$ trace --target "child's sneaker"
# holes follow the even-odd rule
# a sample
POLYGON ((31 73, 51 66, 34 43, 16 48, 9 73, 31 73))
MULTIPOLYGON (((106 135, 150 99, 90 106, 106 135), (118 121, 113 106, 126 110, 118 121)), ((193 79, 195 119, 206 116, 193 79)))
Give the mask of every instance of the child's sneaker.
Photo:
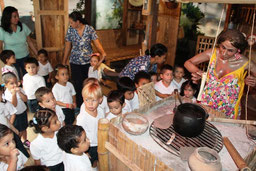
POLYGON ((30 142, 27 140, 26 139, 23 143, 24 147, 28 149, 29 147, 30 149, 30 142))

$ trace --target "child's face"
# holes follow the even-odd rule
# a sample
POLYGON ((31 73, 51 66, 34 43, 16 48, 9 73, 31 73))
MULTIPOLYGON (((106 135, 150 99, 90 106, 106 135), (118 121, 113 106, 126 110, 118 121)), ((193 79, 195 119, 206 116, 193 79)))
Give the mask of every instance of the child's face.
POLYGON ((55 115, 51 118, 50 123, 50 130, 53 132, 58 131, 60 129, 61 125, 60 121, 58 119, 57 115, 55 115))
POLYGON ((132 100, 134 96, 134 91, 126 91, 124 94, 126 100, 132 100))
POLYGON ((42 54, 38 55, 38 61, 42 63, 47 61, 47 56, 46 58, 45 54, 41 53, 42 54))
POLYGON ((91 57, 91 58, 90 62, 91 66, 96 66, 97 65, 99 61, 98 61, 97 57, 91 57))
POLYGON ((101 101, 101 99, 96 97, 94 98, 92 98, 84 97, 84 102, 86 110, 90 112, 96 112, 97 108, 101 101))
POLYGON ((42 100, 43 101, 39 102, 39 104, 41 107, 50 109, 54 111, 55 111, 56 103, 56 101, 53 95, 53 93, 47 93, 49 94, 45 94, 42 96, 42 100))
POLYGON ((9 91, 17 87, 18 85, 17 78, 11 78, 7 81, 9 82, 5 85, 6 87, 9 91))
POLYGON ((138 84, 134 84, 136 85, 136 88, 140 87, 150 82, 150 80, 143 78, 139 79, 139 80, 138 84))
POLYGON ((157 75, 152 75, 151 78, 151 80, 154 84, 157 83, 157 75))
POLYGON ((10 133, 0 139, 0 156, 10 156, 10 152, 17 147, 16 146, 16 145, 14 141, 14 137, 12 133, 10 133))
POLYGON ((190 86, 186 86, 184 90, 184 96, 187 98, 191 98, 192 99, 194 95, 194 91, 190 86))
POLYGON ((158 57, 155 59, 157 59, 156 63, 161 65, 162 64, 165 62, 166 58, 166 54, 165 54, 161 56, 157 56, 159 55, 155 56, 158 57))
POLYGON ((79 145, 78 143, 77 147, 72 149, 71 152, 77 155, 81 155, 88 150, 90 146, 90 142, 86 135, 85 131, 83 131, 81 135, 78 139, 79 145))
POLYGON ((182 79, 184 75, 184 69, 179 67, 177 67, 174 73, 174 78, 178 79, 182 79))
POLYGON ((114 114, 114 115, 118 115, 122 114, 122 111, 123 105, 120 105, 122 104, 118 101, 114 101, 109 103, 108 104, 110 112, 114 114))
POLYGON ((14 55, 13 55, 8 59, 6 59, 6 61, 7 65, 11 65, 15 63, 16 63, 16 59, 14 55))
POLYGON ((25 70, 26 70, 28 74, 32 76, 32 75, 36 75, 38 70, 38 66, 36 64, 32 63, 28 63, 27 65, 26 63, 25 70))
POLYGON ((165 82, 165 83, 170 84, 173 78, 173 71, 169 70, 165 70, 164 73, 160 74, 161 79, 165 82))
POLYGON ((68 69, 64 68, 60 69, 59 68, 57 75, 56 76, 56 80, 57 78, 58 82, 63 83, 67 83, 69 79, 69 76, 68 69))

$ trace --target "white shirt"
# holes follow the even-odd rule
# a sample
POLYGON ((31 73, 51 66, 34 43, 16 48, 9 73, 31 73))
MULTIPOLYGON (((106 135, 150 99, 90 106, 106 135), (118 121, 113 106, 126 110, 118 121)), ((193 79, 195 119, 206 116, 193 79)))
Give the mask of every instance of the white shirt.
POLYGON ((63 161, 62 154, 63 154, 61 149, 59 148, 57 144, 57 141, 56 132, 53 138, 45 138, 40 134, 31 142, 30 147, 30 151, 32 156, 34 160, 40 160, 42 166, 43 165, 50 166, 54 166, 62 162, 63 161))
POLYGON ((138 95, 135 91, 134 93, 134 95, 133 99, 130 100, 129 103, 130 101, 130 106, 132 111, 139 108, 139 102, 138 95))
MULTIPOLYGON (((17 111, 16 114, 16 115, 21 114, 25 111, 26 111, 27 108, 25 104, 21 98, 19 94, 20 93, 16 93, 17 101, 17 106, 15 107, 17 111)), ((6 88, 4 95, 6 100, 10 102, 11 104, 12 99, 12 95, 10 91, 7 89, 6 88)), ((22 88, 21 89, 19 86, 21 93, 25 94, 25 93, 22 88)))
POLYGON ((11 72, 14 73, 17 78, 17 81, 20 81, 18 73, 15 67, 14 66, 4 65, 4 67, 2 67, 2 74, 7 72, 11 72))
POLYGON ((63 123, 65 119, 65 115, 64 115, 63 111, 59 105, 56 105, 55 109, 56 113, 57 116, 59 121, 60 121, 61 125, 62 128, 63 124, 63 123))
MULTIPOLYGON (((73 100, 72 96, 76 95, 76 93, 73 85, 71 84, 73 83, 67 82, 66 86, 64 86, 58 83, 55 84, 52 89, 53 94, 57 102, 58 101, 59 101, 63 103, 73 104, 73 100)), ((64 107, 60 106, 62 107, 60 108, 66 108, 64 107)))
MULTIPOLYGON (((164 94, 172 94, 172 92, 173 92, 175 88, 173 84, 170 84, 167 88, 162 82, 162 80, 158 81, 155 85, 155 91, 156 89, 159 93, 164 94)), ((157 96, 156 95, 156 100, 158 101, 162 99, 163 98, 161 98, 157 96)))
POLYGON ((43 77, 36 74, 37 75, 32 75, 32 76, 27 73, 27 74, 24 75, 23 80, 23 88, 25 92, 25 93, 27 96, 28 100, 32 100, 37 98, 35 96, 35 92, 38 88, 42 87, 45 87, 46 86, 45 81, 43 77))
POLYGON ((85 107, 84 102, 81 106, 79 115, 77 117, 77 125, 82 126, 86 133, 86 134, 90 141, 90 146, 92 147, 97 146, 98 142, 97 140, 98 122, 99 119, 104 118, 104 114, 101 108, 98 107, 97 110, 97 116, 95 117, 92 116, 85 111, 85 107))
POLYGON ((129 100, 126 100, 125 98, 125 105, 122 110, 122 114, 124 114, 128 112, 131 112, 132 111, 129 100))
MULTIPOLYGON (((17 169, 15 170, 20 170, 24 168, 24 164, 27 162, 28 158, 20 151, 19 152, 17 164, 17 169)), ((1 162, 0 163, 0 170, 3 171, 7 171, 9 165, 7 163, 1 162)))
POLYGON ((40 76, 45 76, 52 72, 53 70, 52 66, 51 65, 47 60, 47 63, 45 65, 41 64, 38 60, 39 65, 39 69, 37 74, 40 76))
POLYGON ((110 112, 109 112, 106 117, 106 119, 110 120, 109 121, 113 118, 115 118, 120 115, 116 115, 110 112))
POLYGON ((179 93, 182 85, 186 80, 187 79, 182 78, 180 82, 179 83, 174 80, 176 79, 173 79, 171 83, 174 88, 174 89, 178 89, 179 93))
POLYGON ((107 102, 107 97, 103 95, 103 99, 101 104, 99 104, 99 107, 103 110, 104 114, 108 113, 109 112, 109 108, 107 102))
POLYGON ((91 66, 89 68, 88 74, 88 78, 94 78, 98 79, 98 70, 93 71, 93 68, 95 67, 91 66))
POLYGON ((10 119, 11 115, 15 114, 17 111, 15 107, 9 102, 8 101, 5 103, 0 102, 0 124, 6 125, 6 126, 10 128, 10 126, 8 120, 10 119))
POLYGON ((68 153, 64 152, 63 153, 63 158, 64 170, 67 171, 92 171, 92 168, 91 163, 87 155, 83 153, 81 156, 68 153))

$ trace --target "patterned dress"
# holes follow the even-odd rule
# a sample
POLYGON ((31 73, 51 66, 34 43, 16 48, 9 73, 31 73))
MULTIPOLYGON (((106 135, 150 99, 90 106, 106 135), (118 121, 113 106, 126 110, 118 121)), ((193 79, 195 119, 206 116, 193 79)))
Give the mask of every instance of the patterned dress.
POLYGON ((229 118, 237 119, 240 115, 241 114, 240 107, 240 101, 243 93, 244 87, 244 80, 246 73, 244 69, 248 62, 247 62, 240 68, 228 74, 227 74, 220 78, 218 78, 215 70, 216 68, 216 49, 215 49, 210 61, 209 66, 210 64, 209 72, 207 76, 207 79, 203 94, 202 95, 202 103, 207 105, 214 109, 215 109, 224 113, 229 118))

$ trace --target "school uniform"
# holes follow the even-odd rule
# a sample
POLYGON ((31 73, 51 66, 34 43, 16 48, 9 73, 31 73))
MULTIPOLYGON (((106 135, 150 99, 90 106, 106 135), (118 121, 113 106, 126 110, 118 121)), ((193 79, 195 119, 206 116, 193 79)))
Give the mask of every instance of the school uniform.
POLYGON ((65 171, 92 171, 92 168, 91 163, 88 156, 87 155, 83 153, 81 156, 69 153, 63 152, 63 160, 65 171))
MULTIPOLYGON (((164 94, 172 94, 175 88, 173 84, 171 83, 166 87, 163 83, 161 79, 160 81, 158 81, 155 85, 155 91, 156 89, 159 93, 164 94)), ((156 95, 156 100, 158 101, 163 99, 161 98, 157 96, 156 95)))

